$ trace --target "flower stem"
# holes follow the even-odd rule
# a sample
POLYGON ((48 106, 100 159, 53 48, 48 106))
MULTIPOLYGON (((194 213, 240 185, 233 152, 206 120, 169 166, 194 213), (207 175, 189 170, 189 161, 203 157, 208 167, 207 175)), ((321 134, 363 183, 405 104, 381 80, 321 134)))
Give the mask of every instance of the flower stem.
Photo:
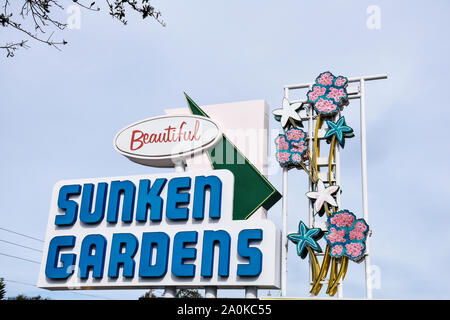
POLYGON ((303 163, 300 163, 300 164, 302 168, 308 175, 311 181, 315 184, 316 182, 313 175, 306 167, 303 163))
POLYGON ((336 278, 336 258, 334 257, 332 257, 331 262, 331 267, 329 279, 328 283, 328 287, 326 293, 329 294, 330 294, 330 287, 331 283, 333 283, 336 278))
POLYGON ((329 282, 329 285, 327 289, 327 293, 330 293, 330 295, 334 295, 335 294, 337 290, 337 286, 341 278, 345 277, 346 272, 348 267, 348 258, 344 256, 342 259, 341 266, 336 278, 333 282, 329 282))
MULTIPOLYGON (((339 281, 342 276, 343 272, 346 272, 347 265, 348 265, 346 256, 342 259, 342 264, 339 271, 336 276, 337 268, 337 259, 335 258, 332 259, 330 276, 328 284, 327 292, 330 296, 334 296, 337 290, 337 285, 339 281)), ((332 178, 333 167, 332 166, 336 141, 336 137, 337 136, 333 135, 330 147, 328 162, 328 181, 330 185, 333 185, 332 178)), ((327 214, 327 218, 331 216, 331 211, 326 202, 325 205, 325 209, 327 214)), ((331 205, 331 208, 335 213, 338 208, 331 205)))
POLYGON ((324 202, 325 211, 328 218, 329 217, 331 216, 331 212, 329 207, 328 204, 329 203, 324 202))
POLYGON ((322 287, 321 281, 322 281, 326 278, 330 264, 330 261, 331 257, 329 254, 330 250, 330 246, 327 244, 322 262, 318 276, 314 278, 314 282, 311 288, 310 293, 314 295, 318 295, 322 287))
POLYGON ((311 175, 310 177, 313 184, 316 184, 318 179, 318 174, 317 174, 315 169, 313 160, 311 156, 309 149, 306 151, 310 166, 310 171, 311 175))
POLYGON ((310 257, 311 263, 312 274, 314 279, 319 275, 320 269, 318 260, 313 250, 313 249, 308 246, 306 246, 307 249, 310 257))

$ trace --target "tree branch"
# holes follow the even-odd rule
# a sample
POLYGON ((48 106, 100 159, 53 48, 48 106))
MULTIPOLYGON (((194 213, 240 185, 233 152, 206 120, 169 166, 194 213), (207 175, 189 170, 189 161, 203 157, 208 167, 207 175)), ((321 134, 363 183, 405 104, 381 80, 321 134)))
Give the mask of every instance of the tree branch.
MULTIPOLYGON (((15 3, 16 13, 14 17, 18 16, 25 21, 31 21, 34 31, 32 31, 28 28, 23 26, 16 19, 12 20, 14 12, 10 0, 3 0, 3 13, 0 13, 0 27, 10 27, 23 33, 28 37, 39 42, 44 43, 60 50, 58 46, 67 44, 66 40, 56 41, 52 40, 54 32, 51 28, 61 31, 67 27, 67 24, 56 19, 51 16, 55 9, 64 11, 64 7, 60 4, 61 0, 20 0, 22 4, 16 5, 19 0, 15 3), (51 32, 49 37, 45 38, 41 36, 49 31, 51 32)), ((149 0, 140 0, 140 4, 135 0, 104 0, 109 8, 109 15, 127 25, 126 15, 127 13, 127 8, 137 12, 145 19, 149 17, 153 18, 164 27, 166 26, 165 22, 161 19, 161 12, 157 10, 149 4, 149 0)), ((5 50, 7 57, 14 57, 14 51, 20 48, 29 48, 25 39, 19 42, 11 42, 4 45, 0 46, 0 50, 5 50)), ((70 0, 84 9, 92 11, 101 11, 94 0, 89 6, 78 0, 70 0)))
POLYGON ((7 43, 3 46, 0 46, 0 49, 6 50, 7 56, 8 57, 14 57, 14 51, 15 51, 20 48, 23 48, 28 49, 29 47, 30 46, 26 45, 27 40, 21 40, 23 41, 12 43, 7 43))

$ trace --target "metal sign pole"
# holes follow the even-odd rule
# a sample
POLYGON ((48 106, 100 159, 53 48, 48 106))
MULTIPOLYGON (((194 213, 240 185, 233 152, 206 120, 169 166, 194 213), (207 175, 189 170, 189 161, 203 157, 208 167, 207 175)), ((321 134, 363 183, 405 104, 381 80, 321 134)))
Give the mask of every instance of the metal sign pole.
POLYGON ((207 286, 209 287, 205 287, 205 298, 217 298, 217 287, 211 286, 207 286))
MULTIPOLYGON (((287 222, 288 190, 288 168, 283 168, 282 175, 282 243, 282 247, 281 254, 282 252, 281 271, 281 296, 285 297, 287 293, 287 261, 288 253, 287 230, 287 222)), ((284 94, 285 98, 289 100, 289 89, 285 87, 284 94)))
POLYGON ((257 287, 249 286, 251 287, 246 287, 245 292, 245 298, 250 299, 256 299, 257 297, 257 287))
MULTIPOLYGON (((368 216, 368 192, 367 171, 366 136, 366 119, 365 96, 365 80, 361 78, 360 83, 360 115, 361 137, 361 164, 362 186, 362 195, 363 213, 363 217, 367 223, 369 223, 368 216)), ((370 277, 370 271, 371 267, 370 260, 370 251, 369 247, 370 237, 368 237, 366 241, 365 271, 366 289, 366 299, 372 299, 372 285, 370 277)))
POLYGON ((288 201, 287 203, 288 187, 288 169, 283 167, 282 186, 282 191, 283 195, 282 202, 282 222, 283 226, 282 233, 282 270, 281 277, 282 275, 281 294, 284 298, 287 293, 286 282, 287 284, 287 256, 288 252, 287 239, 287 207, 288 201))

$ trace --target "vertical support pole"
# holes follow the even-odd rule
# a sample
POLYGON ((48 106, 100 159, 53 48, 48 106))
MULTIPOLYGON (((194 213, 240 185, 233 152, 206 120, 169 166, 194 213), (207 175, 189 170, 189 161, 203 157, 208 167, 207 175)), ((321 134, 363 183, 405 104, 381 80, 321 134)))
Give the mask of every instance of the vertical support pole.
MULTIPOLYGON (((334 166, 335 170, 334 170, 336 185, 337 185, 341 186, 341 182, 340 165, 341 165, 340 158, 340 146, 338 142, 335 143, 334 156, 334 160, 335 164, 334 166)), ((336 195, 336 199, 338 207, 338 209, 342 209, 341 194, 341 190, 339 190, 336 195)), ((341 115, 340 112, 337 118, 340 118, 341 115)), ((335 121, 337 120, 336 118, 335 121)))
POLYGON ((205 298, 217 298, 217 287, 211 286, 207 287, 205 287, 205 298))
MULTIPOLYGON (((334 156, 334 163, 335 161, 334 170, 334 177, 337 185, 341 186, 340 165, 341 164, 340 159, 340 147, 339 143, 335 143, 334 156)), ((341 280, 338 285, 337 298, 339 299, 343 299, 343 285, 342 280, 341 280)), ((336 195, 336 201, 338 206, 338 210, 343 208, 342 207, 341 194, 341 190, 339 190, 336 195)), ((335 121, 341 117, 341 113, 339 112, 337 116, 335 117, 334 121, 335 121)))
MULTIPOLYGON (((361 138, 361 153, 362 187, 362 194, 363 216, 367 223, 369 223, 368 214, 368 193, 367 170, 366 129, 366 118, 365 95, 365 79, 360 79, 360 116, 361 138)), ((370 273, 371 269, 370 265, 369 236, 366 241, 365 273, 366 287, 366 299, 372 299, 372 288, 371 277, 370 273)))
MULTIPOLYGON (((313 114, 313 108, 310 104, 309 110, 308 125, 308 139, 309 149, 311 157, 314 155, 310 152, 313 148, 314 123, 313 114)), ((308 199, 309 225, 310 228, 313 228, 315 223, 314 218, 314 207, 312 199, 308 199)), ((312 180, 308 178, 309 184, 309 191, 314 191, 313 189, 314 185, 312 180)), ((308 268, 310 285, 312 285, 312 281, 313 283, 311 268, 308 268)), ((312 163, 309 164, 309 169, 312 174, 312 163)), ((309 89, 310 91, 312 87, 310 84, 309 89)), ((310 260, 309 263, 311 263, 310 260)), ((311 296, 313 296, 312 293, 311 296)))
POLYGON ((170 287, 165 287, 163 297, 166 298, 174 298, 176 295, 176 287, 172 286, 170 287))
POLYGON ((247 287, 246 286, 245 293, 245 298, 250 299, 256 299, 257 297, 257 287, 251 286, 247 287))
POLYGON ((185 170, 185 163, 181 160, 177 162, 175 162, 174 170, 178 173, 186 171, 185 170))
POLYGON ((282 191, 283 195, 282 202, 282 290, 281 294, 284 298, 287 293, 287 287, 286 289, 287 281, 287 257, 288 253, 287 238, 287 222, 288 188, 288 169, 283 167, 282 184, 282 191))
POLYGON ((342 283, 341 281, 338 285, 338 289, 337 293, 338 295, 338 299, 343 299, 343 288, 342 283))
MULTIPOLYGON (((313 137, 314 133, 314 124, 313 111, 313 107, 311 106, 310 105, 309 112, 308 127, 309 149, 311 157, 314 155, 310 152, 313 148, 313 139, 316 137, 313 137)), ((309 199, 309 227, 314 227, 314 208, 313 201, 309 199)), ((314 191, 313 188, 313 183, 311 179, 309 179, 309 191, 314 191)), ((309 168, 310 172, 312 172, 312 163, 310 163, 310 167, 309 168)), ((309 90, 311 90, 312 86, 309 86, 309 90)))
MULTIPOLYGON (((174 298, 176 295, 176 287, 174 286, 167 286, 169 287, 165 287, 164 290, 163 297, 168 298, 174 298)), ((175 172, 184 172, 185 170, 185 163, 181 160, 177 162, 175 162, 174 168, 175 172)))
MULTIPOLYGON (((287 203, 288 197, 288 169, 283 167, 282 178, 282 239, 281 243, 282 243, 281 253, 282 257, 281 256, 282 261, 281 270, 281 296, 285 297, 287 293, 287 261, 288 253, 287 230, 287 211, 288 201, 287 203)), ((289 100, 289 89, 285 87, 284 97, 289 100)))

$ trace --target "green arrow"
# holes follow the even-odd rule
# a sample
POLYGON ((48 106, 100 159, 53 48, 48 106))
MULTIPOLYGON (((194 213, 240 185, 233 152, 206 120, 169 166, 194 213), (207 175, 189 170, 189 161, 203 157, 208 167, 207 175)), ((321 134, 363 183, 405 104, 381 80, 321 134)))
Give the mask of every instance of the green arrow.
MULTIPOLYGON (((222 141, 212 150, 207 153, 214 169, 226 169, 230 171, 234 174, 235 181, 233 211, 233 220, 243 220, 247 219, 261 206, 267 210, 271 208, 282 196, 275 188, 261 173, 238 149, 224 134, 222 141), (228 161, 233 158, 235 161, 228 161)), ((193 114, 202 116, 209 117, 186 93, 185 94, 190 109, 193 114)))

